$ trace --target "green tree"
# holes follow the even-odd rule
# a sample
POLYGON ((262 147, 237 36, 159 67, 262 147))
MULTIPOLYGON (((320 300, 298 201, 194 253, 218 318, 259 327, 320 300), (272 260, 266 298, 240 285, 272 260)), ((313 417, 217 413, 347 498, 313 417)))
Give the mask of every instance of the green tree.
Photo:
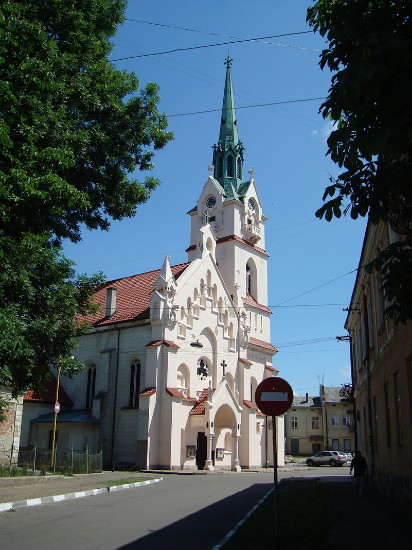
POLYGON ((382 269, 384 293, 392 304, 386 312, 398 322, 404 322, 412 317, 412 292, 410 282, 412 275, 411 231, 412 227, 412 179, 411 134, 412 105, 410 98, 412 79, 412 0, 319 0, 307 11, 307 20, 312 27, 328 40, 328 48, 322 51, 320 58, 320 68, 329 68, 333 73, 328 97, 321 106, 322 115, 336 123, 328 139, 328 154, 342 171, 336 179, 332 178, 323 195, 324 205, 315 213, 318 218, 324 217, 327 221, 347 213, 355 219, 359 216, 369 216, 371 223, 389 222, 395 230, 402 235, 401 241, 383 251, 367 269, 382 269))
POLYGON ((60 246, 64 238, 80 241, 82 227, 93 229, 109 229, 110 220, 133 216, 138 205, 145 202, 159 182, 148 175, 140 181, 133 174, 152 170, 154 151, 163 147, 173 136, 167 130, 167 118, 158 111, 158 88, 153 82, 140 89, 136 75, 117 70, 108 59, 112 46, 110 40, 124 16, 125 2, 117 0, 3 0, 0 5, 0 358, 0 384, 12 389, 14 393, 39 385, 47 374, 50 363, 62 366, 64 374, 69 374, 81 366, 69 357, 77 338, 86 329, 77 322, 80 314, 90 310, 91 286, 101 281, 101 276, 75 278, 72 263, 63 257, 60 246))
POLYGON ((50 363, 59 366, 66 375, 70 375, 82 366, 70 355, 77 342, 77 338, 83 334, 88 327, 79 321, 79 315, 83 316, 94 310, 95 306, 91 301, 92 287, 103 280, 100 274, 91 277, 76 276, 71 262, 62 256, 60 248, 52 244, 47 237, 28 234, 18 243, 12 238, 2 238, 3 256, 0 272, 0 386, 11 389, 14 395, 28 388, 38 388, 49 373, 50 363))
POLYGON ((158 87, 151 82, 137 94, 139 84, 136 75, 117 70, 107 59, 112 47, 109 39, 122 21, 125 4, 122 0, 3 0, 0 7, 0 222, 4 234, 15 237, 26 232, 38 233, 51 232, 57 240, 68 238, 74 241, 81 239, 81 223, 90 228, 108 229, 110 218, 118 220, 135 214, 137 204, 145 202, 159 181, 149 176, 141 183, 132 176, 134 170, 146 171, 152 169, 153 150, 161 148, 172 138, 171 133, 166 131, 167 119, 157 111, 158 87))

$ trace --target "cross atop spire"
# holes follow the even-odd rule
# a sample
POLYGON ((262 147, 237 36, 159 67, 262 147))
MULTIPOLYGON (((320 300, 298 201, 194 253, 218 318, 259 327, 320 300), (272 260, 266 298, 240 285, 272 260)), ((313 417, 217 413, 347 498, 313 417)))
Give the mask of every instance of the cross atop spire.
POLYGON ((224 64, 228 67, 226 68, 230 68, 233 61, 234 60, 230 58, 229 55, 228 55, 224 62, 224 64))

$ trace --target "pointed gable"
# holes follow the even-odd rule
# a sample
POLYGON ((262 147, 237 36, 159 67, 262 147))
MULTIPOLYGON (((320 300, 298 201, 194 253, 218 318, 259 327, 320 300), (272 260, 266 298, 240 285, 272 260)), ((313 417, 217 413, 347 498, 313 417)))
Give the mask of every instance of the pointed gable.
MULTIPOLYGON (((114 280, 100 285, 94 290, 93 301, 100 306, 98 313, 85 316, 81 319, 94 327, 102 326, 120 322, 133 321, 148 319, 150 314, 150 298, 154 284, 162 270, 156 270, 148 272, 114 280), (105 316, 105 310, 107 291, 108 288, 116 288, 117 292, 116 309, 115 313, 109 318, 105 316)), ((172 276, 176 279, 181 275, 190 264, 189 262, 169 267, 172 276)))

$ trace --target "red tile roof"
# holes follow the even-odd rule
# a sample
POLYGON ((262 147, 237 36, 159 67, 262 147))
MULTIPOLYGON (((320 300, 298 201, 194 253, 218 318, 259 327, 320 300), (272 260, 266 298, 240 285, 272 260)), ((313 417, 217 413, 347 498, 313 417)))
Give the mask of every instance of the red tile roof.
POLYGON ((143 391, 139 393, 140 398, 142 396, 150 396, 155 394, 156 392, 156 388, 154 387, 149 387, 142 390, 143 391))
POLYGON ((198 400, 196 398, 192 397, 185 397, 181 390, 177 388, 166 387, 166 392, 173 397, 177 397, 182 399, 182 402, 193 404, 196 404, 198 400))
MULTIPOLYGON (((109 325, 114 323, 140 320, 149 318, 150 310, 150 297, 153 290, 153 286, 159 274, 160 270, 156 270, 106 282, 95 288, 93 299, 100 306, 100 310, 97 314, 87 315, 81 319, 94 327, 105 325, 109 325), (106 299, 107 289, 111 287, 116 288, 116 312, 109 318, 105 317, 106 299)), ((171 267, 172 274, 177 279, 191 263, 183 263, 171 267)))
POLYGON ((166 340, 154 340, 150 342, 144 347, 157 347, 161 345, 164 345, 168 347, 172 347, 178 349, 179 349, 179 346, 172 341, 166 340))
POLYGON ((245 297, 242 298, 244 305, 247 306, 253 307, 262 311, 272 314, 272 311, 266 306, 259 303, 249 294, 248 293, 245 297))
POLYGON ((273 367, 269 365, 265 365, 265 369, 271 372, 277 372, 277 373, 280 371, 278 370, 273 367))
MULTIPOLYGON (((35 390, 29 390, 25 393, 24 398, 24 402, 38 403, 49 404, 54 404, 56 396, 56 389, 57 381, 53 375, 52 379, 45 382, 42 389, 37 391, 35 390)), ((73 406, 73 403, 69 396, 66 393, 61 385, 59 385, 58 401, 60 405, 69 406, 73 406)))
POLYGON ((265 416, 252 401, 244 400, 243 402, 246 407, 248 408, 256 411, 256 415, 259 416, 265 416))
POLYGON ((279 350, 270 343, 251 337, 250 336, 249 342, 250 344, 273 352, 273 354, 278 352, 279 350))
POLYGON ((246 407, 250 409, 256 410, 257 411, 259 410, 257 406, 251 401, 247 400, 244 400, 243 402, 246 407))
MULTIPOLYGON (((192 415, 201 415, 205 413, 205 403, 208 397, 208 388, 205 388, 199 396, 195 405, 189 414, 192 415)), ((214 393, 215 389, 214 390, 213 388, 212 393, 214 393)))
POLYGON ((166 387, 166 392, 173 397, 177 397, 182 398, 183 396, 180 390, 179 390, 175 388, 166 387))
POLYGON ((241 238, 236 235, 229 235, 231 236, 222 237, 218 239, 217 238, 216 244, 220 244, 234 240, 243 244, 255 250, 268 257, 269 257, 269 254, 263 249, 256 246, 249 242, 248 242, 241 238))
POLYGON ((250 361, 244 358, 239 358, 238 361, 246 365, 251 365, 254 364, 250 361))

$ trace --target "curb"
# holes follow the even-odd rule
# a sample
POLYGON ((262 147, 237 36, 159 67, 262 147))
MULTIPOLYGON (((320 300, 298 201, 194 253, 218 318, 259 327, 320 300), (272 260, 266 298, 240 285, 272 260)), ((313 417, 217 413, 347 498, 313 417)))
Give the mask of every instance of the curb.
POLYGON ((18 508, 36 506, 36 505, 60 502, 77 498, 81 498, 98 495, 99 494, 114 492, 121 490, 148 485, 162 481, 163 477, 156 479, 133 483, 116 486, 109 486, 97 489, 93 489, 52 496, 31 499, 13 502, 0 503, 0 512, 13 511, 18 508))

